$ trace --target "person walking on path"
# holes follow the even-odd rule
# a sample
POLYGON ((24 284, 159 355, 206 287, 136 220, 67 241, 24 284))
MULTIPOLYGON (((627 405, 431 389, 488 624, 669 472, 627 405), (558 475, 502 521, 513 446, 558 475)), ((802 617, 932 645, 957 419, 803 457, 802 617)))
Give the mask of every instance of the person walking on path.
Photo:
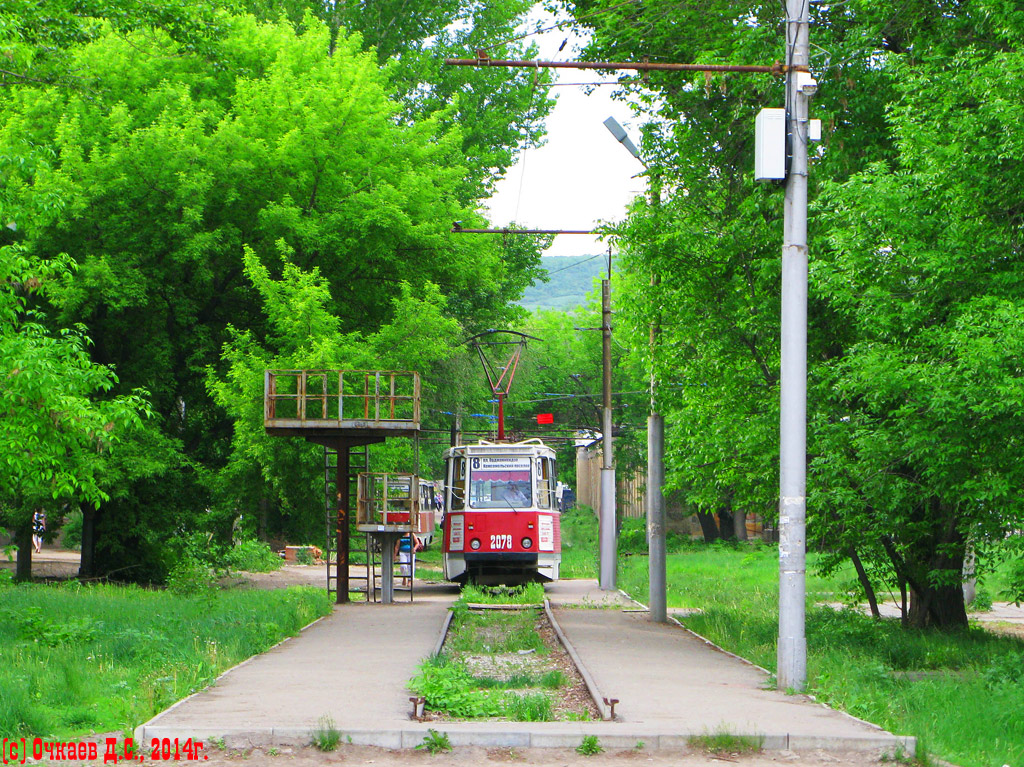
POLYGON ((35 553, 41 553, 41 549, 46 526, 46 516, 44 510, 38 510, 33 514, 32 527, 32 540, 35 553))

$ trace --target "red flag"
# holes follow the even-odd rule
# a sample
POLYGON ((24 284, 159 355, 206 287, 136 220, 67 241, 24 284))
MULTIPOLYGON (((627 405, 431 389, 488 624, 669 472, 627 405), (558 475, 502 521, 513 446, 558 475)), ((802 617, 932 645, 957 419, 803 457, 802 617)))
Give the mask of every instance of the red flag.
POLYGON ((537 415, 537 424, 553 424, 553 414, 549 413, 542 413, 537 415))

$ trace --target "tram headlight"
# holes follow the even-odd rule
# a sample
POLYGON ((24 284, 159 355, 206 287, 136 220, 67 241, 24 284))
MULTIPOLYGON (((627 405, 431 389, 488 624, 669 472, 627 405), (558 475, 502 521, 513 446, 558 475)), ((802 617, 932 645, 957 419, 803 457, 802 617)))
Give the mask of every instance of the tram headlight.
POLYGON ((476 550, 480 549, 481 543, 478 538, 473 538, 470 543, 471 549, 476 550))
POLYGON ((530 537, 523 537, 521 543, 523 548, 528 549, 532 548, 533 542, 530 537))

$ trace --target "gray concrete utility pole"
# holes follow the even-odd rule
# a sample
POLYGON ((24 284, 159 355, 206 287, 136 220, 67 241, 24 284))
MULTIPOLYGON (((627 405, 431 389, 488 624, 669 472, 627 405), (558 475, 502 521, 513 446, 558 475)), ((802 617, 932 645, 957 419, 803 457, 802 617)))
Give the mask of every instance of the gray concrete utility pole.
POLYGON ((599 521, 599 546, 600 560, 599 587, 603 590, 616 590, 617 554, 615 475, 613 462, 612 419, 611 331, 611 307, 610 303, 611 253, 609 248, 608 279, 602 281, 603 390, 603 404, 601 490, 601 505, 599 521))
POLYGON ((663 489, 664 479, 664 417, 653 409, 648 418, 648 466, 647 499, 649 563, 649 619, 654 622, 667 622, 666 543, 666 536, 663 489))
POLYGON ((807 236, 807 192, 809 100, 816 90, 816 84, 808 72, 793 71, 793 67, 809 66, 809 0, 787 0, 786 43, 787 80, 786 85, 787 133, 791 156, 786 185, 784 209, 784 242, 782 256, 780 410, 779 593, 779 633, 777 651, 777 684, 780 689, 802 691, 806 685, 807 669, 805 628, 806 566, 806 417, 808 257, 807 236))
MULTIPOLYGON (((647 525, 647 538, 649 550, 649 592, 648 599, 650 620, 654 622, 667 622, 666 561, 666 536, 663 489, 664 477, 664 418, 658 414, 656 402, 657 381, 654 360, 660 323, 660 312, 650 325, 651 372, 650 377, 650 414, 648 420, 648 465, 646 503, 647 525)), ((646 168, 638 149, 614 117, 609 117, 603 123, 618 141, 646 168)), ((654 175, 650 177, 651 191, 651 202, 655 209, 660 205, 660 176, 654 175)), ((652 274, 651 283, 653 289, 659 282, 657 274, 652 274)))

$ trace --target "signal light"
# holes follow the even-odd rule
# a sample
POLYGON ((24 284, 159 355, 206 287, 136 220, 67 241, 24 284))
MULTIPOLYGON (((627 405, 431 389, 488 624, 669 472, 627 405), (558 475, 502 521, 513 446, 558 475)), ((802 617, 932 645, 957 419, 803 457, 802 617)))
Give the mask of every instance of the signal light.
POLYGON ((524 548, 528 549, 532 547, 533 543, 532 539, 529 537, 524 537, 521 542, 523 547, 524 548))
POLYGON ((471 539, 470 545, 471 549, 476 550, 480 549, 481 543, 478 538, 471 539))

